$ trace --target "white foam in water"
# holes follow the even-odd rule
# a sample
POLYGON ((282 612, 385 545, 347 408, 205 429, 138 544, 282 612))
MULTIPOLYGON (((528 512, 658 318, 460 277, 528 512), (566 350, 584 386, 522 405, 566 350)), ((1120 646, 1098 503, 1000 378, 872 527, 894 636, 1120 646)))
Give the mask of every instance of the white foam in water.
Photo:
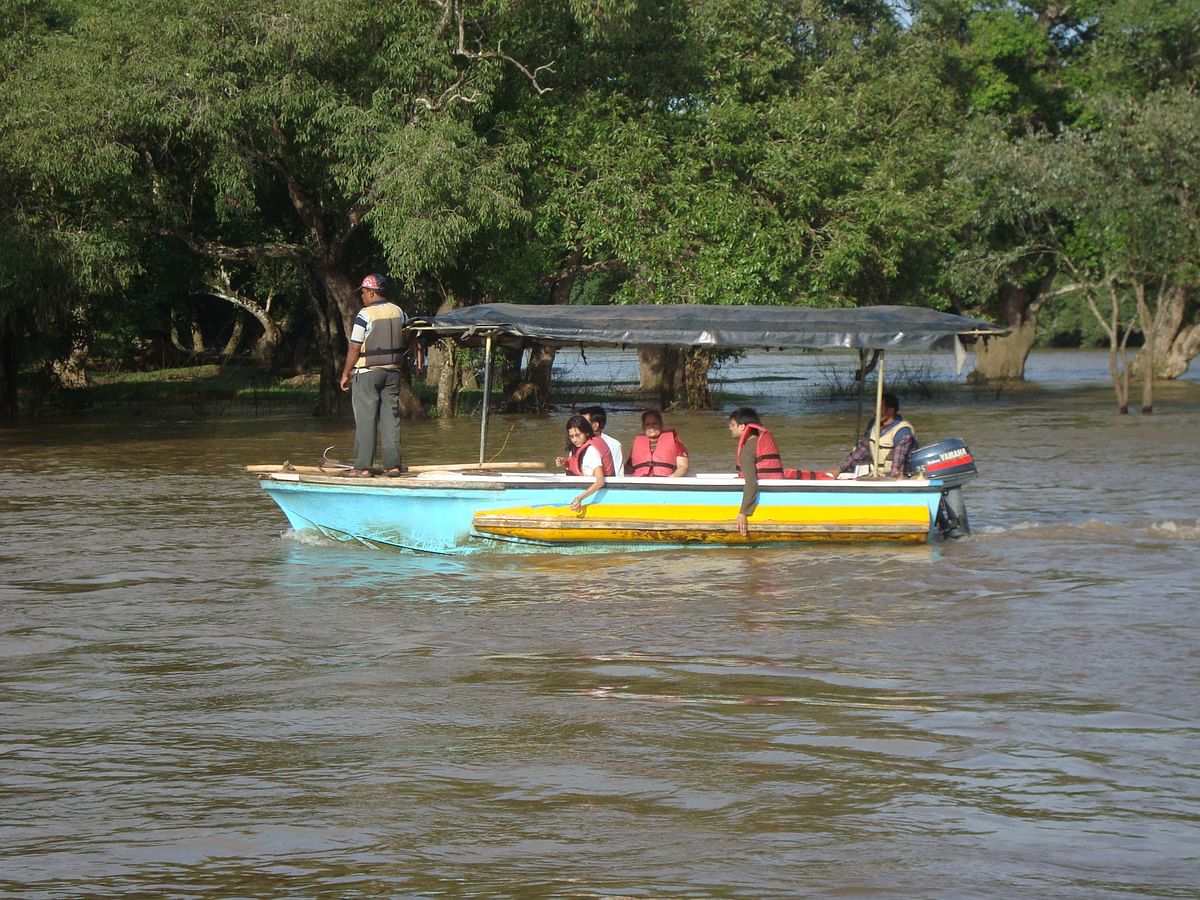
POLYGON ((1151 532, 1164 533, 1169 536, 1192 540, 1200 539, 1200 520, 1190 523, 1181 523, 1170 520, 1152 523, 1149 527, 1151 532))
POLYGON ((289 528, 281 532, 281 538, 286 541, 290 541, 306 546, 328 547, 337 545, 341 543, 314 530, 297 531, 289 528))

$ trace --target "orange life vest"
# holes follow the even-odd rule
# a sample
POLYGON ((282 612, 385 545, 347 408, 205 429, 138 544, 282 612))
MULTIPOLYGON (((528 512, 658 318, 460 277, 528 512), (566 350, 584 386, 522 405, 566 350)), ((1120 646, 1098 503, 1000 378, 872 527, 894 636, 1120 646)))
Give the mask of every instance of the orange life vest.
POLYGON ((615 475, 615 468, 611 452, 606 442, 599 436, 593 436, 582 444, 571 453, 567 460, 567 469, 569 474, 574 475, 592 474, 582 472, 582 461, 588 447, 595 447, 600 455, 602 463, 603 472, 606 477, 615 475))
POLYGON ((778 447, 770 431, 760 424, 748 423, 740 437, 735 453, 738 474, 741 475, 740 452, 750 436, 756 434, 758 439, 755 460, 756 475, 760 479, 780 479, 786 477, 778 447))
POLYGON ((651 450, 649 439, 645 434, 637 435, 634 439, 629 458, 628 471, 635 476, 664 476, 672 474, 677 468, 677 458, 686 454, 686 450, 678 439, 674 430, 662 430, 653 451, 651 450))

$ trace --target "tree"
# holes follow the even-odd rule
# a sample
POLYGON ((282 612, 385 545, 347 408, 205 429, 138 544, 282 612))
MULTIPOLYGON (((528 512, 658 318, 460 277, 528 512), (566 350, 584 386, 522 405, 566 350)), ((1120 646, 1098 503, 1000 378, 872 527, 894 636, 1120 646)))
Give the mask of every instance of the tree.
POLYGON ((361 0, 301 0, 284 8, 269 1, 208 0, 166 9, 127 0, 104 4, 80 1, 80 14, 67 27, 41 36, 0 90, 5 125, 0 151, 27 183, 30 204, 75 257, 112 271, 137 272, 147 241, 177 240, 206 262, 197 271, 230 271, 235 279, 276 259, 292 264, 313 304, 325 353, 322 370, 325 407, 331 407, 338 355, 355 310, 355 276, 382 263, 410 290, 422 274, 445 264, 482 229, 503 226, 523 218, 517 173, 525 144, 513 135, 476 133, 474 122, 511 71, 536 90, 540 74, 502 51, 507 3, 399 2, 383 6, 361 0))
MULTIPOLYGON (((1057 142, 1071 176, 1062 182, 1076 215, 1076 239, 1062 247, 1062 260, 1082 280, 1103 284, 1112 295, 1123 289, 1132 295, 1143 340, 1141 412, 1152 412, 1154 375, 1165 368, 1183 370, 1200 349, 1200 324, 1184 324, 1188 305, 1200 285, 1200 102, 1192 91, 1170 86, 1140 98, 1120 98, 1094 106, 1090 130, 1070 130, 1057 142)), ((1118 406, 1125 412, 1129 401, 1118 385, 1118 406)))
MULTIPOLYGON (((1087 282, 1105 299, 1104 328, 1111 331, 1112 319, 1105 278, 1094 279, 1079 255, 1090 247, 1114 264, 1113 226, 1130 241, 1140 225, 1116 212, 1118 203, 1152 209, 1164 202, 1150 200, 1151 184, 1162 166, 1187 166, 1189 136, 1179 132, 1191 111, 1181 108, 1194 90, 1200 39, 1195 28, 1200 6, 1195 0, 1099 0, 1082 4, 1006 4, 977 8, 969 19, 963 57, 973 63, 972 98, 979 113, 959 155, 956 173, 976 205, 952 273, 962 295, 987 298, 975 311, 1001 320, 1012 329, 1011 337, 988 341, 974 378, 1019 378, 1037 333, 1038 317, 1046 302, 1087 282), (1154 107, 1172 91, 1177 92, 1174 129, 1173 163, 1143 151, 1111 112, 1117 108, 1154 107), (1084 137, 1093 149, 1104 145, 1113 155, 1106 160, 1068 145, 1084 137), (1062 285, 1063 264, 1068 262, 1074 284, 1062 285), (1106 195, 1068 188, 1085 182, 1106 195), (1100 232, 1087 233, 1103 219, 1106 223, 1100 232), (1073 252, 1062 252, 1067 238, 1073 252)), ((1185 285, 1167 290, 1149 328, 1163 336, 1149 339, 1149 353, 1179 338, 1178 349, 1169 354, 1178 373, 1180 358, 1195 339, 1187 330, 1194 291, 1185 285)), ((1169 124, 1145 119, 1138 127, 1163 132, 1169 124)), ((1139 293, 1126 276, 1114 276, 1114 283, 1139 293)))
MULTIPOLYGON (((831 7, 811 2, 761 3, 637 4, 625 29, 607 30, 562 64, 563 92, 512 111, 515 130, 537 136, 527 190, 533 215, 526 252, 549 265, 545 297, 564 300, 579 279, 611 275, 615 302, 775 303, 836 304, 927 301, 957 223, 940 184, 952 141, 954 98, 941 87, 935 46, 898 28, 888 6, 831 7)), ((662 353, 645 362, 659 388, 679 383, 680 358, 662 353)))
POLYGON ((1200 300, 1196 197, 1198 165, 1196 92, 1200 89, 1200 2, 1193 0, 1111 0, 1103 6, 1103 19, 1088 54, 1070 75, 1081 99, 1080 128, 1087 132, 1093 153, 1083 153, 1084 165, 1094 171, 1107 194, 1102 198, 1087 196, 1089 213, 1103 229, 1099 238, 1108 258, 1139 301, 1139 323, 1144 345, 1134 364, 1143 382, 1143 411, 1149 411, 1153 377, 1175 378, 1183 374, 1200 350, 1200 300))
POLYGON ((1056 255, 1047 249, 1046 228, 1060 227, 1064 212, 1049 205, 1036 186, 1037 176, 1026 176, 1017 146, 1029 135, 1051 135, 1072 119, 1075 112, 1064 76, 1093 36, 1094 14, 1093 3, 1062 4, 1045 0, 1020 3, 998 2, 933 4, 921 12, 920 23, 940 38, 950 59, 947 69, 965 92, 967 128, 963 129, 951 173, 964 209, 958 247, 947 270, 958 306, 1008 326, 1011 334, 979 343, 972 381, 1022 380, 1025 363, 1038 335, 1038 319, 1046 303, 1056 295, 1052 287, 1058 275, 1056 255))

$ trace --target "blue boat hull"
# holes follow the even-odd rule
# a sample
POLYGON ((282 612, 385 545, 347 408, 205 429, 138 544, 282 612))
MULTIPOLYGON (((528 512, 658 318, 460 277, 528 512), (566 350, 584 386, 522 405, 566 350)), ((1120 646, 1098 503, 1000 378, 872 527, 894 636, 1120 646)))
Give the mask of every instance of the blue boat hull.
POLYGON ((429 553, 458 554, 500 549, 554 547, 569 550, 602 549, 646 549, 695 544, 721 545, 883 541, 912 543, 925 541, 931 531, 941 497, 940 482, 920 480, 866 483, 849 481, 800 482, 776 481, 763 483, 748 537, 738 535, 733 524, 741 501, 741 482, 735 478, 613 479, 580 514, 568 512, 569 503, 591 480, 561 475, 468 475, 440 473, 436 478, 415 477, 361 480, 280 473, 264 476, 260 482, 297 532, 316 531, 328 537, 429 553))

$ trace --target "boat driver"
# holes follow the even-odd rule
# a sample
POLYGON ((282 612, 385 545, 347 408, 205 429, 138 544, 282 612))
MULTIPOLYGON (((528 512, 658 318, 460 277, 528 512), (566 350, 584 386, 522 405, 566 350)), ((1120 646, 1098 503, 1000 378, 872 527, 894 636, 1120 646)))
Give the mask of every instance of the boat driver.
POLYGON ((914 428, 900 416, 900 404, 895 394, 885 393, 882 398, 882 433, 872 420, 860 442, 851 453, 846 456, 834 474, 852 473, 857 477, 872 474, 872 461, 877 461, 879 474, 890 477, 905 477, 909 475, 909 456, 919 447, 914 428))

